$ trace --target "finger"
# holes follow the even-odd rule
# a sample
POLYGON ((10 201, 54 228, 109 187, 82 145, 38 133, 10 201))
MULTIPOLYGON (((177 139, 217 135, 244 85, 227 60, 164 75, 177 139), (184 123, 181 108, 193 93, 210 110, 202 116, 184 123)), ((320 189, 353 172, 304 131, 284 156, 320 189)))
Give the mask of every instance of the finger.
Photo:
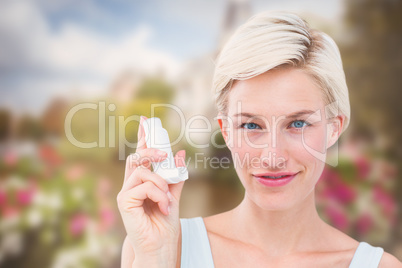
POLYGON ((147 148, 146 143, 145 137, 145 133, 143 125, 143 122, 148 118, 144 116, 141 116, 138 132, 137 137, 137 147, 136 152, 141 150, 147 148))
POLYGON ((174 184, 169 184, 169 192, 171 193, 173 201, 173 203, 178 205, 180 200, 181 194, 185 181, 181 181, 181 182, 174 184))
MULTIPOLYGON (((140 116, 140 121, 137 133, 137 145, 136 152, 145 148, 146 148, 145 138, 144 131, 142 125, 143 121, 147 119, 145 116, 140 116)), ((135 168, 135 166, 132 166, 130 161, 127 160, 131 159, 136 157, 134 156, 129 155, 126 160, 126 163, 124 181, 125 181, 135 168)))
MULTIPOLYGON (((169 187, 171 193, 173 197, 173 199, 179 201, 180 199, 182 190, 184 185, 184 181, 181 182, 176 184, 170 184, 169 187)), ((185 157, 186 153, 185 150, 181 150, 175 154, 175 161, 176 167, 182 167, 186 166, 185 161, 185 157)))
POLYGON ((145 199, 149 199, 158 204, 159 209, 163 214, 168 215, 169 213, 168 209, 169 203, 169 199, 166 193, 160 190, 156 185, 149 181, 148 181, 121 194, 119 201, 119 209, 131 213, 134 209, 142 207, 145 199))
POLYGON ((167 156, 167 153, 159 149, 153 148, 146 148, 144 149, 131 155, 127 158, 127 162, 126 164, 128 165, 129 169, 134 169, 139 166, 143 166, 153 162, 160 162, 164 160, 167 156))
POLYGON ((181 150, 177 152, 174 158, 175 160, 176 167, 182 167, 186 166, 185 160, 185 156, 186 154, 185 150, 181 150))
POLYGON ((141 166, 140 166, 135 169, 135 170, 130 176, 125 183, 124 183, 121 191, 126 191, 137 186, 138 185, 146 182, 149 181, 155 184, 158 188, 164 192, 168 192, 169 190, 168 184, 162 177, 157 174, 154 173, 148 169, 141 166))
POLYGON ((163 151, 158 149, 152 148, 146 148, 139 151, 137 152, 128 156, 126 162, 126 168, 124 181, 128 180, 127 179, 139 165, 147 167, 145 168, 150 168, 151 163, 154 162, 160 162, 164 160, 167 156, 166 152, 163 151))

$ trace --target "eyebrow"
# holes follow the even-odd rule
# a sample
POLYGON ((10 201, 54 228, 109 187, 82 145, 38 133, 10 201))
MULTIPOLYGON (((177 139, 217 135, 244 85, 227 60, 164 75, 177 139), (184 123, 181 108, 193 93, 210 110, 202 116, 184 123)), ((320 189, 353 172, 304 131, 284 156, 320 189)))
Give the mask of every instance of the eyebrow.
MULTIPOLYGON (((295 118, 299 117, 303 115, 310 115, 316 113, 316 111, 310 110, 302 110, 288 115, 286 115, 286 118, 295 118)), ((236 117, 240 117, 240 116, 252 118, 250 117, 257 117, 258 115, 250 113, 239 113, 232 116, 236 117)))

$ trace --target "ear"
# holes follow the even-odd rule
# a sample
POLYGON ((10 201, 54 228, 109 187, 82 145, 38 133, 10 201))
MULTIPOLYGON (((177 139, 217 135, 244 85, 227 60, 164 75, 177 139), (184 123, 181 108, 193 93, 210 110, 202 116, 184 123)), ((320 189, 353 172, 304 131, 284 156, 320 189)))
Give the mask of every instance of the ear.
POLYGON ((219 113, 217 117, 217 120, 219 124, 222 135, 228 148, 230 149, 229 138, 230 133, 229 129, 230 129, 228 125, 228 120, 227 116, 220 113, 219 113))
POLYGON ((327 149, 328 149, 333 145, 335 144, 341 134, 344 124, 345 120, 345 116, 343 115, 339 115, 335 117, 330 119, 330 123, 327 124, 327 134, 328 132, 327 139, 327 149))

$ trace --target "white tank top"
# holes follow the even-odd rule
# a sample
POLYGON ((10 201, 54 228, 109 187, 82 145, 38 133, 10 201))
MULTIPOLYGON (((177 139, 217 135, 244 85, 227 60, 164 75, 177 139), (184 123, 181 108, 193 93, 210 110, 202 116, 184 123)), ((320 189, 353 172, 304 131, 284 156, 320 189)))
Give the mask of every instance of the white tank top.
MULTIPOLYGON (((193 218, 180 218, 182 235, 181 260, 181 268, 214 268, 214 265, 209 240, 207 235, 207 231, 204 224, 202 217, 197 217, 193 218)), ((382 247, 374 247, 365 242, 360 242, 355 252, 349 268, 359 268, 363 267, 368 268, 377 268, 384 251, 382 247)))

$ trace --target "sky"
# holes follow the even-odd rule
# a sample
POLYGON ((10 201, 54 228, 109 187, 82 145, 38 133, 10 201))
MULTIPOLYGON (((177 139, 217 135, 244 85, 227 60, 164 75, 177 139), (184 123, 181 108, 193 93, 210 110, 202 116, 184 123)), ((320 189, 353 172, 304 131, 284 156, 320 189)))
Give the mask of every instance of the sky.
MULTIPOLYGON (((0 108, 12 109, 17 114, 30 113, 38 116, 54 96, 67 98, 103 96, 107 91, 111 83, 118 75, 127 70, 138 70, 145 73, 152 73, 162 68, 172 80, 179 76, 184 62, 209 53, 215 49, 220 35, 228 0, 171 0, 167 1, 159 0, 140 1, 136 0, 30 0, 0 0, 0 108)), ((253 14, 263 10, 278 9, 313 15, 327 21, 337 21, 342 14, 342 0, 284 0, 280 1, 266 0, 249 0, 253 14)), ((247 0, 233 0, 241 3, 247 0)))

